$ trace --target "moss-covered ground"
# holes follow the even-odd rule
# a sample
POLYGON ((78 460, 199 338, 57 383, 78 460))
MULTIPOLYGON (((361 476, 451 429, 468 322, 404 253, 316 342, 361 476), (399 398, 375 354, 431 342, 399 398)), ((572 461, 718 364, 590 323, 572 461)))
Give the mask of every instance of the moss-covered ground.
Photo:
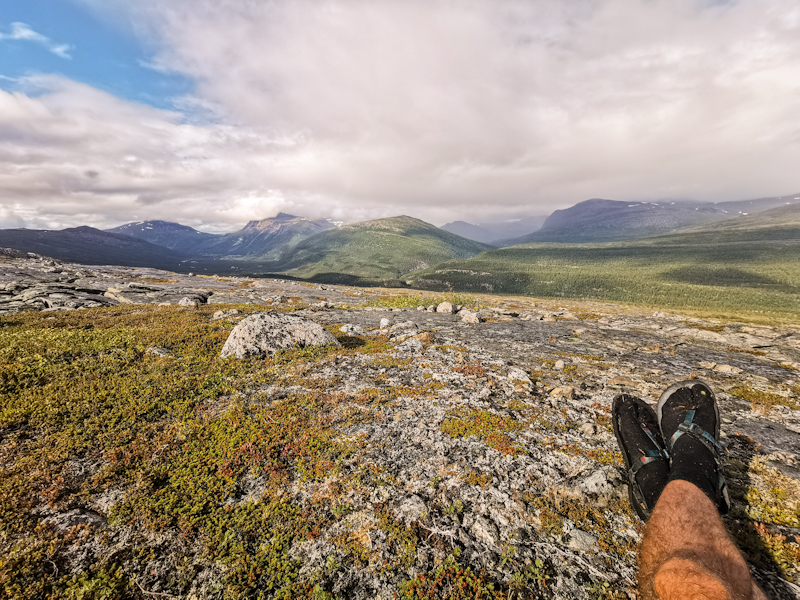
MULTIPOLYGON (((472 390, 508 387, 510 396, 503 411, 466 405, 443 408, 434 430, 454 443, 479 444, 494 461, 526 460, 549 453, 594 469, 621 466, 619 453, 575 437, 561 441, 587 419, 606 433, 610 426, 608 405, 587 402, 584 411, 552 406, 538 380, 553 376, 551 358, 541 358, 539 371, 528 371, 534 385, 504 385, 504 368, 464 359, 468 348, 426 342, 431 353, 403 358, 386 336, 344 336, 338 323, 329 325, 343 346, 291 350, 255 360, 219 359, 219 352, 236 321, 210 318, 219 305, 188 309, 139 305, 58 313, 27 313, 1 318, 0 337, 0 599, 53 598, 179 597, 189 593, 210 598, 341 598, 335 584, 348 572, 371 573, 390 582, 398 598, 551 597, 558 564, 550 555, 522 558, 509 538, 497 565, 467 560, 445 526, 467 527, 464 515, 476 507, 466 498, 453 494, 454 484, 482 493, 498 483, 498 472, 483 465, 443 465, 439 476, 423 482, 431 499, 415 523, 400 520, 385 489, 401 490, 395 475, 373 457, 397 449, 388 442, 368 442, 359 427, 423 418, 404 409, 430 404, 450 381, 472 390), (356 365, 369 366, 370 384, 349 388, 345 380, 356 365), (310 566, 308 547, 327 547, 325 561, 310 566), (435 368, 428 368, 431 355, 443 357, 435 368), (364 510, 363 496, 371 496, 371 510, 364 510), (166 357, 149 351, 165 348, 166 357)), ((798 526, 799 486, 761 461, 732 463, 731 486, 740 506, 735 534, 753 563, 777 565, 785 578, 797 577, 798 543, 788 532, 798 526)), ((519 482, 527 491, 513 495, 523 520, 541 543, 560 539, 566 524, 592 533, 608 569, 634 564, 633 517, 626 500, 601 509, 528 480, 519 482)), ((612 598, 626 590, 597 579, 583 581, 586 597, 612 598)), ((578 368, 558 374, 565 382, 578 383, 583 374, 578 368)), ((585 355, 586 366, 602 368, 601 356, 585 355)), ((240 318, 259 307, 237 306, 240 318)))

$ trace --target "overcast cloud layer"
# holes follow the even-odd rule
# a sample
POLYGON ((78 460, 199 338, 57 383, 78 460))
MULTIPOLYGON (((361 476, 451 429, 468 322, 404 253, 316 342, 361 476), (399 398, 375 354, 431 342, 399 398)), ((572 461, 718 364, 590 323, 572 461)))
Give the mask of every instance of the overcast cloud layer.
POLYGON ((111 226, 134 220, 160 218, 216 230, 235 230, 248 221, 282 212, 352 221, 407 213, 438 224, 457 219, 472 221, 550 212, 591 197, 637 200, 672 198, 726 200, 800 192, 800 7, 795 0, 720 2, 693 0, 558 0, 517 2, 502 0, 339 0, 170 0, 82 0, 86 7, 134 26, 149 50, 153 68, 189 75, 198 83, 194 96, 177 99, 173 113, 133 104, 75 82, 43 73, 19 82, 17 93, 0 92, 0 227, 111 226))

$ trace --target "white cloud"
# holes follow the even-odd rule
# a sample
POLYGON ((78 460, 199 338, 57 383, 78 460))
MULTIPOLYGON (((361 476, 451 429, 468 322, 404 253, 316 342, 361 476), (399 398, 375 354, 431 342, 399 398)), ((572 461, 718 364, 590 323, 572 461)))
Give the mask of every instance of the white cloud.
POLYGON ((21 40, 34 42, 44 47, 49 51, 58 56, 65 59, 71 59, 70 51, 74 48, 67 44, 63 44, 55 43, 47 37, 34 31, 26 23, 16 22, 11 24, 11 29, 10 33, 0 33, 0 40, 21 40))
POLYGON ((354 220, 407 213, 438 223, 456 219, 475 221, 545 212, 596 196, 640 201, 661 198, 735 199, 793 192, 800 188, 800 14, 794 0, 719 3, 705 0, 472 0, 456 3, 444 0, 303 0, 264 2, 248 0, 82 1, 131 22, 155 54, 148 64, 195 78, 197 89, 170 113, 127 103, 75 83, 49 78, 33 81, 47 90, 42 96, 6 95, 0 101, 0 126, 11 133, 0 146, 0 198, 26 198, 32 208, 27 223, 58 212, 60 223, 116 223, 149 217, 232 228, 279 211, 354 220))

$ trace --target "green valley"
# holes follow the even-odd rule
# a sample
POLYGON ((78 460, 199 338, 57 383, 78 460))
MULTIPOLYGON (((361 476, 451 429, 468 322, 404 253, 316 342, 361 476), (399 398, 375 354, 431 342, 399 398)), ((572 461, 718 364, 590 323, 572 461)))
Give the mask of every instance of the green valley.
POLYGON ((747 314, 756 317, 796 320, 800 315, 800 212, 796 206, 787 206, 711 225, 690 228, 672 234, 624 242, 597 244, 527 244, 489 251, 466 260, 453 260, 407 275, 415 287, 438 290, 450 288, 461 291, 602 300, 664 307, 714 311, 720 315, 747 314))

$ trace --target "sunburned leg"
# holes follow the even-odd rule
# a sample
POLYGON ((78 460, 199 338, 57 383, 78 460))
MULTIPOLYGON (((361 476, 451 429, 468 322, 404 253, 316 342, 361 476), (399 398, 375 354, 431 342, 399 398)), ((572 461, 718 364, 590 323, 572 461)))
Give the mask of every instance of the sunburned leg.
POLYGON ((696 599, 719 600, 767 600, 753 580, 746 564, 727 532, 715 506, 701 490, 689 482, 676 479, 667 485, 657 503, 648 522, 640 553, 639 578, 640 593, 644 600, 679 600, 696 599))

